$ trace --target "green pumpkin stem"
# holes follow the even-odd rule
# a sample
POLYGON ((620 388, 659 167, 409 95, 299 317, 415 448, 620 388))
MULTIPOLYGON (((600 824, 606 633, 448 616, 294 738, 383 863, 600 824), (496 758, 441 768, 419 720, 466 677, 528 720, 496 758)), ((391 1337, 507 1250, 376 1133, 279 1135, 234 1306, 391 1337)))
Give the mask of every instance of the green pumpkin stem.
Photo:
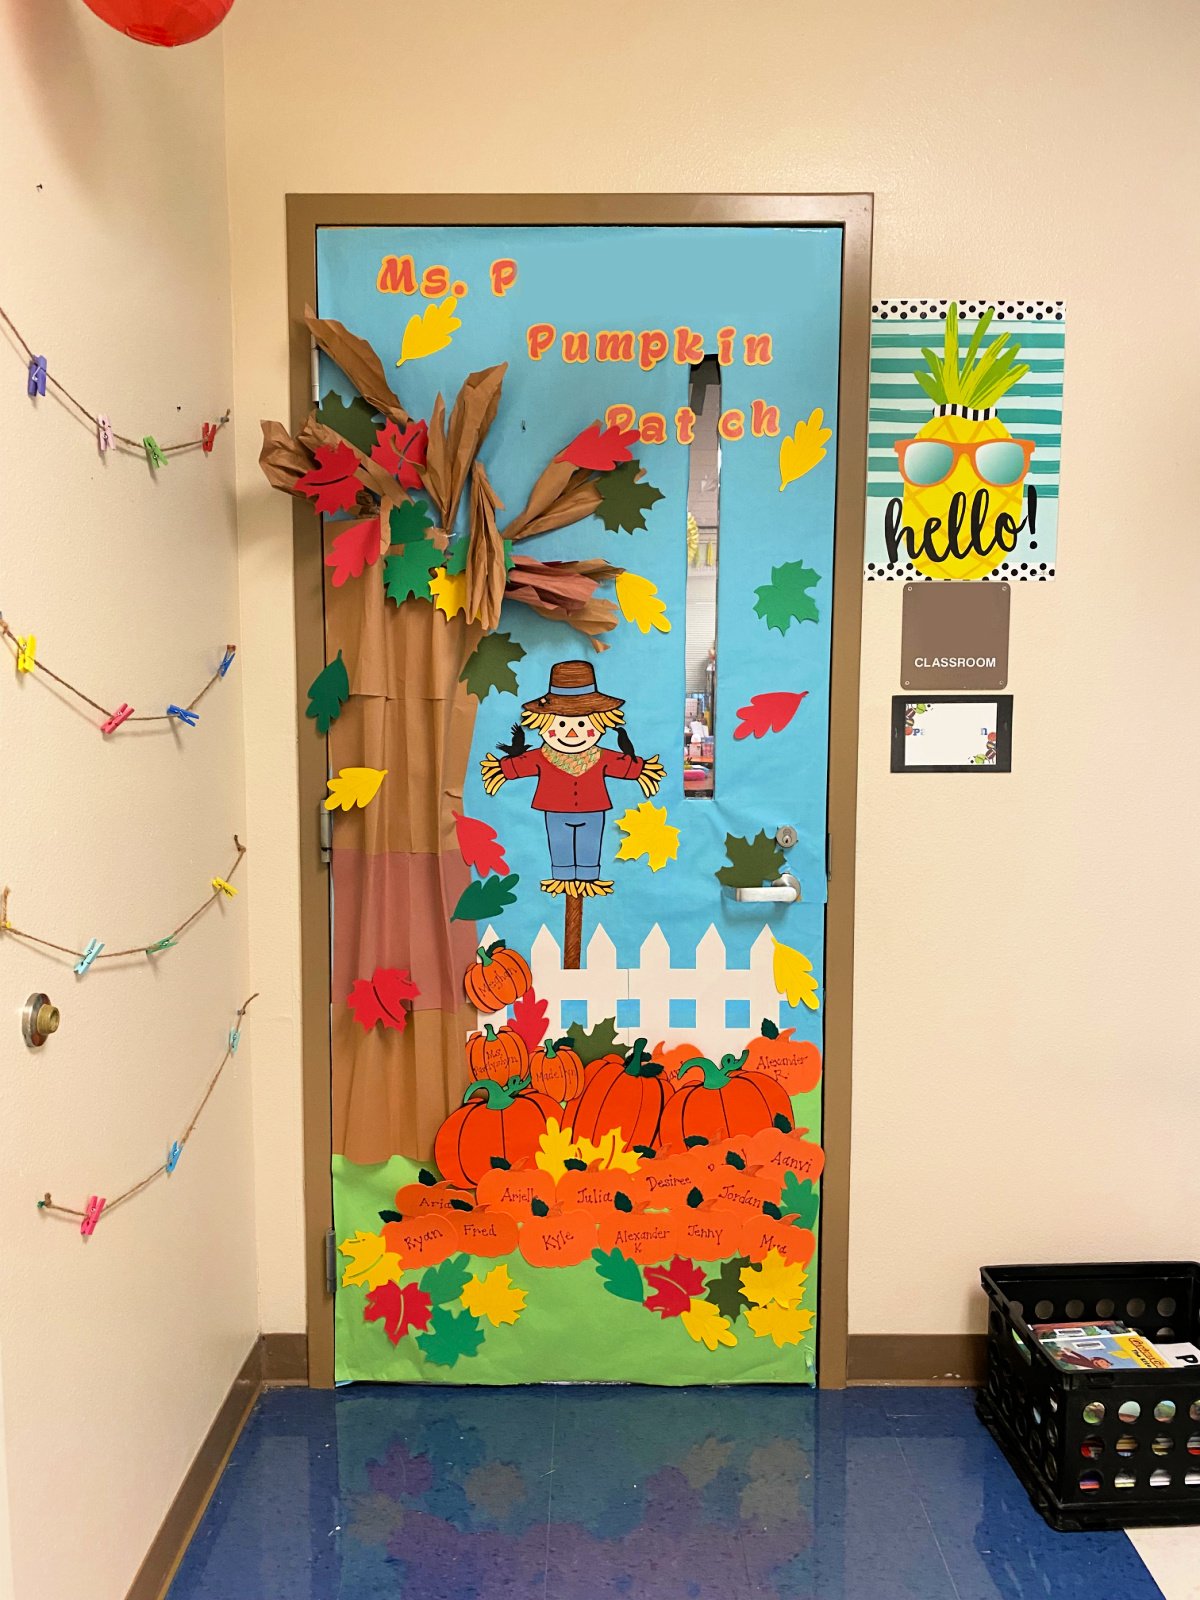
POLYGON ((486 1078, 475 1081, 469 1085, 463 1097, 464 1105, 479 1094, 484 1094, 487 1110, 505 1110, 511 1105, 519 1094, 530 1087, 529 1078, 511 1078, 504 1086, 492 1079, 486 1078))
POLYGON ((686 1072, 699 1067, 703 1073, 702 1088, 709 1090, 719 1090, 726 1087, 734 1073, 740 1071, 748 1059, 748 1049, 739 1056, 729 1054, 723 1055, 719 1064, 702 1057, 694 1058, 685 1063, 679 1075, 681 1079, 686 1072))
POLYGON ((660 1076, 663 1070, 662 1064, 651 1059, 646 1051, 647 1039, 643 1037, 636 1040, 632 1049, 626 1057, 624 1071, 633 1077, 653 1077, 660 1076))
POLYGON ((492 1042, 496 1041, 497 1036, 492 1024, 486 1024, 484 1037, 486 1042, 492 1042))

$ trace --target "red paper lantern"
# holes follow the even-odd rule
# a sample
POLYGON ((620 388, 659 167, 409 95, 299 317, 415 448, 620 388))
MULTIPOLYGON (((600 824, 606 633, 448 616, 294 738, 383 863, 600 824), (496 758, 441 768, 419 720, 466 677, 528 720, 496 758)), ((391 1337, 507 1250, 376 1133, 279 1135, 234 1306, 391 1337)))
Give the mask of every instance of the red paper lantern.
POLYGON ((134 40, 150 45, 170 47, 194 42, 214 30, 232 7, 233 0, 84 0, 89 8, 106 23, 134 40))

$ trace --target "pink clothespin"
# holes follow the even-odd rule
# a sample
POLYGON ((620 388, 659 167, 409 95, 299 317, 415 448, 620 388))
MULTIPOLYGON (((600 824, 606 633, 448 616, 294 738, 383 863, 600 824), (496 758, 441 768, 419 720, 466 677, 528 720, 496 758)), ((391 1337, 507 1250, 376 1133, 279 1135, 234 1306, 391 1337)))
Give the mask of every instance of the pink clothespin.
POLYGON ((109 418, 102 414, 97 417, 97 441, 100 454, 115 448, 115 441, 112 427, 109 418))
POLYGON ((118 708, 101 726, 101 734, 108 735, 113 732, 132 715, 134 708, 123 702, 118 708))
POLYGON ((215 444, 217 433, 217 424, 205 422, 202 425, 202 448, 204 453, 211 453, 215 444))
POLYGON ((94 1195, 89 1198, 80 1227, 81 1235, 88 1238, 93 1234, 106 1204, 106 1199, 94 1195))

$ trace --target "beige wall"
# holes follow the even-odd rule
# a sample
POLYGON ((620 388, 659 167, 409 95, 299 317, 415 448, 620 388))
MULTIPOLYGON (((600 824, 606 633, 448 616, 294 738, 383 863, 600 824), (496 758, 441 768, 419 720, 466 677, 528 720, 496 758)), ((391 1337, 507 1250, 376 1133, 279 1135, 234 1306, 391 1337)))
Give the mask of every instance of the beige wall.
POLYGON ((372 1, 242 0, 225 24, 250 833, 258 844, 250 939, 264 1006, 257 1027, 256 1092, 261 1308, 268 1328, 303 1326, 294 734, 289 511, 256 470, 259 416, 286 417, 284 195, 287 191, 874 190, 877 294, 1066 297, 1070 308, 1059 582, 1018 592, 1013 605, 1014 774, 996 781, 888 776, 888 704, 898 685, 899 586, 871 588, 865 602, 851 1326, 855 1332, 948 1331, 981 1325, 975 1269, 997 1258, 1195 1254, 1195 992, 1197 876, 1193 818, 1200 765, 1189 716, 1196 665, 1195 449, 1197 60, 1200 15, 1190 0, 1082 0, 796 6, 794 0, 611 2, 602 28, 561 0, 466 5, 451 32, 442 10, 372 1))
MULTIPOLYGON (((110 1197, 155 1165, 192 1114, 247 985, 245 894, 154 963, 102 964, 77 980, 66 962, 0 939, 0 1199, 4 1268, 0 1331, 8 1499, 14 1590, 0 1549, 0 1592, 26 1600, 119 1600, 256 1333, 250 1082, 253 1022, 235 1072, 221 1084, 177 1172, 102 1222, 92 1240, 34 1208, 44 1190, 77 1207, 93 1189, 110 1197), (62 1031, 38 1054, 27 1052, 18 1034, 21 1003, 37 987, 62 1006, 62 1031)), ((228 256, 220 41, 175 54, 135 46, 105 27, 76 0, 10 0, 0 6, 0 202, 4 238, 0 301, 61 379, 123 431, 182 438, 231 400, 228 256)), ((0 336, 0 443, 4 524, 0 601, 13 626, 36 633, 44 660, 99 698, 153 712, 195 693, 239 631, 231 437, 213 455, 178 458, 155 482, 141 459, 98 459, 92 435, 53 399, 30 403, 19 358, 0 336)), ((38 681, 18 681, 8 653, 0 655, 0 881, 12 885, 12 921, 67 945, 98 937, 115 947, 158 938, 198 903, 233 857, 231 834, 244 828, 239 668, 205 700, 196 731, 102 739, 93 722, 38 681)))

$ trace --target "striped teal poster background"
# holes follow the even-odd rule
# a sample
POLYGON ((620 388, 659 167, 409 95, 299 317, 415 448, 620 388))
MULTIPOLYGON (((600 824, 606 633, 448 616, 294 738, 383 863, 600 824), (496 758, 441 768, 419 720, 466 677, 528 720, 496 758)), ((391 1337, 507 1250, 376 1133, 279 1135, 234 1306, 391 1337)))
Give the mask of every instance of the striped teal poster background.
MULTIPOLYGON (((1031 439, 1036 444, 1026 482, 1037 488, 1036 539, 1023 532, 1016 548, 992 575, 994 581, 1047 581, 1055 577, 1062 427, 1065 315, 1063 301, 992 301, 963 297, 958 300, 961 345, 964 349, 989 306, 995 308, 985 344, 1005 333, 1021 348, 1020 361, 1031 369, 999 402, 995 412, 1015 437, 1031 439)), ((923 575, 908 565, 902 552, 897 565, 889 566, 883 530, 887 502, 904 494, 893 443, 913 436, 933 416, 935 407, 912 375, 924 366, 922 347, 941 353, 948 300, 880 300, 873 304, 870 373, 865 577, 869 581, 920 581, 923 575)))

